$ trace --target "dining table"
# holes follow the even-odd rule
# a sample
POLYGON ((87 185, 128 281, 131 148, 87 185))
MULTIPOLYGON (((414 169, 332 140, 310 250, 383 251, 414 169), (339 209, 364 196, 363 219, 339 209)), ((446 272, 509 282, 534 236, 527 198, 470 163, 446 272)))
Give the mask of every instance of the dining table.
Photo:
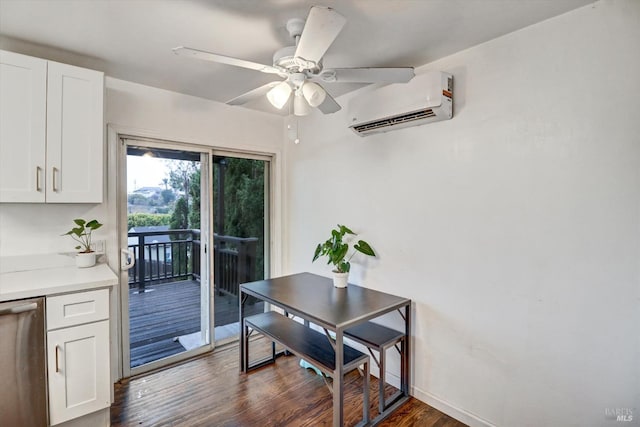
POLYGON ((368 288, 351 284, 344 288, 334 287, 331 279, 312 273, 304 272, 242 284, 240 288, 240 371, 246 373, 252 368, 249 364, 247 328, 245 326, 245 306, 250 297, 267 302, 265 310, 269 311, 276 307, 285 313, 302 319, 305 326, 315 325, 323 330, 334 348, 335 368, 332 384, 333 404, 333 423, 334 427, 343 426, 344 420, 344 368, 343 364, 345 331, 353 326, 360 325, 393 312, 398 312, 403 326, 404 339, 399 349, 400 357, 400 388, 399 397, 372 421, 368 426, 378 423, 409 399, 410 361, 411 305, 410 299, 368 288))

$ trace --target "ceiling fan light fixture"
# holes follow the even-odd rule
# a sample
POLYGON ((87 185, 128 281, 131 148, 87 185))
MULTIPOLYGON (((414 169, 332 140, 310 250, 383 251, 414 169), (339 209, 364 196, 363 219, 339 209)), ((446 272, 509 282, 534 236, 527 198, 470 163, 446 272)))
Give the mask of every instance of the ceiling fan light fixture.
POLYGON ((267 98, 272 105, 278 109, 282 109, 287 102, 290 96, 292 91, 291 87, 287 81, 283 81, 271 89, 267 94, 267 98))
POLYGON ((299 91, 297 91, 294 97, 293 108, 295 116, 303 116, 308 115, 311 111, 309 105, 305 99, 299 91))
POLYGON ((277 50, 273 57, 273 65, 268 65, 197 49, 181 46, 173 48, 174 54, 189 56, 208 61, 279 76, 285 80, 268 83, 227 101, 227 105, 243 105, 255 99, 266 97, 273 106, 281 110, 286 107, 289 113, 294 113, 294 100, 289 101, 294 91, 305 100, 298 100, 297 115, 305 114, 311 108, 317 108, 323 115, 338 112, 342 108, 325 89, 323 85, 336 82, 365 84, 384 83, 406 83, 415 76, 414 69, 409 67, 382 68, 378 67, 366 68, 361 67, 351 68, 323 69, 323 58, 342 30, 346 22, 346 18, 332 8, 323 6, 312 6, 305 20, 297 18, 288 21, 286 27, 295 44, 277 50))
POLYGON ((317 107, 323 103, 326 97, 326 91, 319 85, 315 83, 311 82, 306 82, 302 87, 302 92, 307 102, 313 107, 317 107))

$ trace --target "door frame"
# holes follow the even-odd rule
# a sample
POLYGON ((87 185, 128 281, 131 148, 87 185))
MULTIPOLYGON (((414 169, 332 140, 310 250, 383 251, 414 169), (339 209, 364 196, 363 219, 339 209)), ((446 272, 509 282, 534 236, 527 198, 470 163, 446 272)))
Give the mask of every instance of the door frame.
MULTIPOLYGON (((122 208, 127 203, 126 184, 123 180, 126 163, 122 159, 123 145, 119 142, 124 136, 142 140, 170 141, 180 146, 188 146, 195 147, 199 150, 211 150, 210 158, 214 152, 249 156, 270 157, 269 180, 269 222, 268 226, 269 264, 270 277, 282 275, 283 267, 287 261, 283 247, 287 232, 283 227, 284 209, 283 195, 285 188, 283 177, 283 155, 281 149, 253 146, 242 143, 229 146, 191 138, 187 139, 181 136, 166 132, 161 133, 129 126, 108 123, 106 131, 107 142, 107 166, 105 170, 116 172, 108 174, 105 183, 105 191, 108 217, 112 219, 112 223, 107 226, 108 242, 106 250, 109 267, 121 277, 122 277, 120 248, 121 248, 120 224, 127 219, 122 208), (274 236, 280 236, 277 240, 274 236)), ((111 293, 110 315, 111 323, 111 375, 112 383, 131 375, 129 365, 126 377, 123 357, 122 313, 126 310, 126 319, 128 323, 128 307, 124 310, 121 301, 121 286, 116 286, 111 293)), ((209 283, 213 285, 213 259, 210 258, 209 283)), ((211 163, 209 170, 210 182, 213 182, 213 168, 211 163)), ((211 231, 213 228, 213 214, 209 215, 211 231)), ((212 306, 210 313, 210 319, 213 324, 214 315, 212 306)), ((213 251, 209 250, 209 257, 213 258, 213 251)), ((210 212, 213 212, 213 207, 209 206, 210 212)), ((212 204, 212 198, 208 198, 212 204)))

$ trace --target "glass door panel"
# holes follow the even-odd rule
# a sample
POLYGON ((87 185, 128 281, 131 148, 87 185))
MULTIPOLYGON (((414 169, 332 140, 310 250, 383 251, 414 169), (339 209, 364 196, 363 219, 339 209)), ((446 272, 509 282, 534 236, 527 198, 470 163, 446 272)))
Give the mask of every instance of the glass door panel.
POLYGON ((189 356, 210 345, 209 322, 210 292, 207 251, 209 211, 208 171, 209 154, 196 151, 170 149, 127 140, 126 150, 127 214, 127 242, 129 251, 135 253, 136 265, 128 271, 128 327, 129 365, 132 374, 164 365, 189 356))
MULTIPOLYGON (((216 342, 225 342, 237 339, 239 332, 239 304, 238 297, 240 284, 263 279, 268 277, 269 183, 269 171, 270 163, 268 159, 244 158, 238 156, 217 154, 213 158, 213 230, 214 258, 213 262, 214 284, 214 318, 216 342)), ((247 301, 247 315, 256 314, 264 311, 264 303, 259 301, 247 301)))

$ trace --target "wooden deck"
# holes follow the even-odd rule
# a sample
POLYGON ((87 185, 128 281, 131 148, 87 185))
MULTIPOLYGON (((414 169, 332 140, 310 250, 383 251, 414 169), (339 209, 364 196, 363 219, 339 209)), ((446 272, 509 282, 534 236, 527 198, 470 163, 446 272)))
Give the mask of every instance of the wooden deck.
MULTIPOLYGON (((200 283, 192 280, 183 281, 151 285, 146 287, 154 291, 137 294, 134 289, 129 291, 130 316, 130 331, 131 367, 137 366, 182 352, 185 348, 178 342, 177 337, 200 331, 200 283)), ((216 293, 214 298, 215 326, 220 327, 238 322, 239 317, 238 298, 216 293)), ((248 314, 256 314, 264 311, 264 304, 261 302, 247 306, 248 314)))

